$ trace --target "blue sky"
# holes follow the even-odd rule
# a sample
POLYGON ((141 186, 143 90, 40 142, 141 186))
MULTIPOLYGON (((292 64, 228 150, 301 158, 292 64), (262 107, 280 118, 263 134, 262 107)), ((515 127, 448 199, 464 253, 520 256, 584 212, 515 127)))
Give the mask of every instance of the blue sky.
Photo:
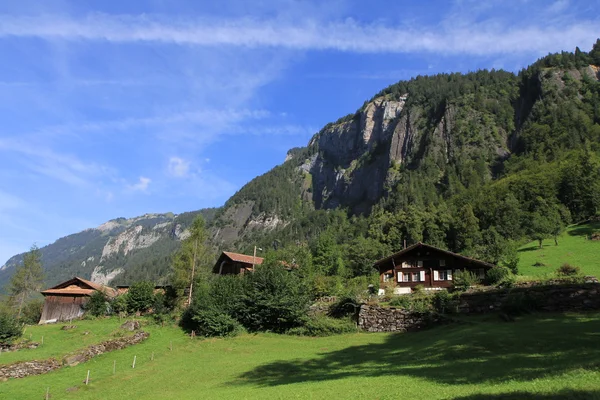
POLYGON ((36 243, 41 247, 65 235, 96 226, 114 217, 131 217, 150 212, 180 212, 220 205, 246 182, 282 162, 289 147, 303 146, 322 125, 356 110, 367 99, 387 85, 421 74, 499 68, 516 71, 551 51, 573 50, 576 45, 587 51, 600 33, 600 1, 548 1, 343 1, 163 1, 21 1, 0 3, 0 256, 0 263, 36 243))

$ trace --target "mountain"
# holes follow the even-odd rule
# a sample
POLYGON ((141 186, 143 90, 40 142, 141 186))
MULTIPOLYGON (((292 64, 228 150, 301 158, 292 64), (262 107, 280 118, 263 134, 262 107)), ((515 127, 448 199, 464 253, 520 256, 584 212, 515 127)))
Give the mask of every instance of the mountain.
MULTIPOLYGON (((504 71, 484 70, 466 74, 459 73, 417 77, 408 81, 402 81, 381 91, 355 112, 327 125, 314 136, 305 148, 291 149, 285 163, 250 182, 231 198, 219 212, 215 221, 217 241, 248 249, 251 243, 268 244, 282 235, 267 233, 303 229, 297 225, 308 224, 314 210, 344 209, 351 215, 371 215, 373 208, 396 212, 415 205, 422 209, 447 205, 462 194, 508 181, 510 176, 535 171, 588 144, 597 150, 600 139, 600 102, 599 98, 600 60, 600 39, 591 52, 564 52, 547 56, 517 74, 504 71)), ((439 244, 454 247, 447 235, 439 244)), ((533 211, 524 206, 522 211, 533 211)))
MULTIPOLYGON (((59 239, 55 242, 41 248, 42 261, 46 276, 46 285, 53 285, 75 276, 88 278, 95 282, 106 284, 128 283, 130 277, 144 277, 153 278, 166 275, 170 255, 178 248, 180 241, 187 236, 186 228, 197 214, 201 214, 207 221, 211 221, 217 209, 204 209, 198 211, 175 215, 171 213, 161 214, 147 214, 134 218, 119 218, 111 220, 95 228, 88 229, 59 239)), ((24 253, 12 257, 0 269, 0 288, 7 283, 16 266, 22 262, 24 253)))
MULTIPOLYGON (((556 235, 563 224, 593 217, 600 209, 600 39, 589 53, 577 50, 548 55, 517 74, 499 70, 420 76, 388 86, 354 112, 320 129, 305 147, 290 149, 284 163, 247 183, 220 208, 200 211, 207 219, 212 242, 216 248, 251 252, 254 246, 272 248, 307 245, 318 259, 319 240, 326 237, 345 249, 340 256, 346 264, 356 266, 383 252, 399 249, 402 242, 422 241, 498 263, 508 242, 538 235, 556 235), (361 254, 372 252, 368 257, 359 260, 361 254)), ((50 284, 75 274, 114 284, 142 278, 164 279, 170 255, 176 249, 194 212, 175 216, 167 214, 148 215, 128 220, 119 219, 62 239, 41 249, 50 284)), ((6 281, 22 255, 13 257, 0 271, 0 284, 6 281)), ((355 274, 369 272, 357 267, 355 274)))

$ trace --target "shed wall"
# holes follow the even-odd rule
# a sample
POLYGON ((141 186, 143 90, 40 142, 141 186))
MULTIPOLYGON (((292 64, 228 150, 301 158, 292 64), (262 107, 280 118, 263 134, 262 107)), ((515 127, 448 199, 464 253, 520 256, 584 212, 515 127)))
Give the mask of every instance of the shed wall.
POLYGON ((44 323, 49 320, 65 321, 81 317, 84 313, 84 306, 90 298, 86 296, 65 296, 55 295, 53 296, 45 296, 45 300, 40 323, 44 323))

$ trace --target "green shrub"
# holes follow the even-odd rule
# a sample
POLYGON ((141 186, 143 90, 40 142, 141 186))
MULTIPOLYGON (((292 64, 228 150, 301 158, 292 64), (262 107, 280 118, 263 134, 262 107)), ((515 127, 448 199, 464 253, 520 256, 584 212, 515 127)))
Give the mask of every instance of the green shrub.
POLYGON ((513 275, 510 269, 506 267, 496 266, 498 267, 494 267, 487 271, 486 278, 488 284, 495 285, 499 285, 508 280, 510 280, 513 275))
POLYGON ((0 315, 0 345, 8 345, 12 343, 12 341, 20 337, 23 329, 21 324, 11 315, 7 313, 3 312, 0 315))
POLYGON ((467 270, 463 271, 455 271, 453 278, 453 285, 456 290, 464 291, 475 285, 479 283, 479 280, 475 274, 470 271, 467 270))
POLYGON ((433 296, 429 294, 425 293, 412 293, 414 294, 399 295, 394 297, 390 300, 389 305, 400 308, 415 312, 419 312, 423 313, 430 312, 433 308, 432 299, 433 301, 433 296))
POLYGON ((240 323, 228 315, 214 310, 197 310, 191 318, 193 323, 191 326, 192 330, 199 336, 212 337, 228 337, 235 336, 244 330, 240 323))
POLYGON ((85 305, 85 308, 88 313, 95 317, 102 316, 109 314, 110 306, 108 300, 106 296, 103 292, 99 291, 95 291, 90 297, 88 301, 85 305))
POLYGON ((354 317, 356 316, 360 307, 360 303, 355 297, 351 296, 345 296, 338 299, 335 303, 331 304, 328 311, 328 315, 333 318, 354 317))
POLYGON ((43 309, 44 304, 44 300, 32 300, 23 307, 21 316, 19 320, 22 323, 33 325, 37 324, 40 320, 43 309))
POLYGON ((139 312, 144 312, 148 310, 152 307, 154 299, 154 286, 151 282, 145 281, 135 282, 130 288, 126 296, 128 312, 132 313, 139 312))
POLYGON ((446 290, 435 291, 435 293, 433 296, 433 305, 436 311, 441 314, 452 313, 457 312, 459 295, 450 293, 446 290))
POLYGON ((308 288, 300 277, 278 266, 271 266, 267 267, 258 267, 255 272, 244 276, 244 290, 243 305, 236 315, 238 319, 249 331, 270 331, 282 333, 296 326, 301 326, 309 306, 310 298, 308 288))
POLYGON ((128 312, 127 311, 127 296, 128 295, 124 294, 116 297, 111 301, 111 309, 112 309, 114 313, 119 314, 128 312))
POLYGON ((338 319, 325 316, 314 316, 305 320, 303 326, 292 328, 286 332, 291 335, 308 336, 327 336, 339 334, 356 332, 357 330, 355 322, 348 318, 338 319))
POLYGON ((576 266, 571 265, 565 262, 562 266, 557 269, 557 273, 559 276, 572 277, 579 275, 580 275, 580 268, 576 266))

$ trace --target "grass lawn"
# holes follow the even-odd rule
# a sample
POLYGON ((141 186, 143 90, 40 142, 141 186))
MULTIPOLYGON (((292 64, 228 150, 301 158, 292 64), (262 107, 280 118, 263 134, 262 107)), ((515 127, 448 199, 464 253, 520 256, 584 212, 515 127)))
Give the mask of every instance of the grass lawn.
POLYGON ((23 361, 37 359, 45 359, 54 357, 59 359, 66 354, 78 349, 113 338, 109 334, 118 330, 119 325, 121 324, 118 318, 101 320, 75 321, 71 324, 77 325, 77 328, 64 331, 59 329, 66 324, 49 325, 45 326, 27 326, 22 337, 41 344, 37 349, 24 349, 19 351, 0 354, 0 365, 12 363, 18 361, 23 361), (44 344, 42 345, 42 336, 44 344))
POLYGON ((574 226, 569 227, 558 239, 558 246, 556 246, 553 239, 544 241, 542 250, 537 241, 528 243, 519 249, 520 260, 519 265, 519 274, 527 276, 539 277, 552 275, 562 264, 567 263, 581 268, 582 273, 600 278, 600 241, 592 241, 587 239, 591 232, 596 231, 600 231, 600 222, 590 223, 590 224, 574 226), (534 266, 535 263, 540 263, 545 266, 534 266))
MULTIPOLYGON (((147 326, 151 338, 141 344, 97 357, 86 363, 62 369, 48 374, 0 383, 0 399, 43 399, 47 386, 53 399, 239 399, 326 399, 337 398, 368 399, 528 399, 600 399, 600 313, 586 314, 542 314, 523 317, 512 323, 502 322, 495 316, 465 318, 464 323, 444 326, 422 332, 401 334, 372 334, 360 333, 322 338, 308 338, 269 334, 245 335, 231 339, 192 340, 175 327, 147 326), (91 380, 89 386, 82 384, 89 369, 91 380), (130 367, 135 355, 137 359, 135 370, 130 367), (114 360, 117 366, 117 374, 112 374, 114 360), (168 350, 172 341, 173 351, 168 350)), ((57 335, 61 325, 38 327, 40 334, 57 335)), ((85 329, 99 321, 79 321, 80 328, 85 329)))

